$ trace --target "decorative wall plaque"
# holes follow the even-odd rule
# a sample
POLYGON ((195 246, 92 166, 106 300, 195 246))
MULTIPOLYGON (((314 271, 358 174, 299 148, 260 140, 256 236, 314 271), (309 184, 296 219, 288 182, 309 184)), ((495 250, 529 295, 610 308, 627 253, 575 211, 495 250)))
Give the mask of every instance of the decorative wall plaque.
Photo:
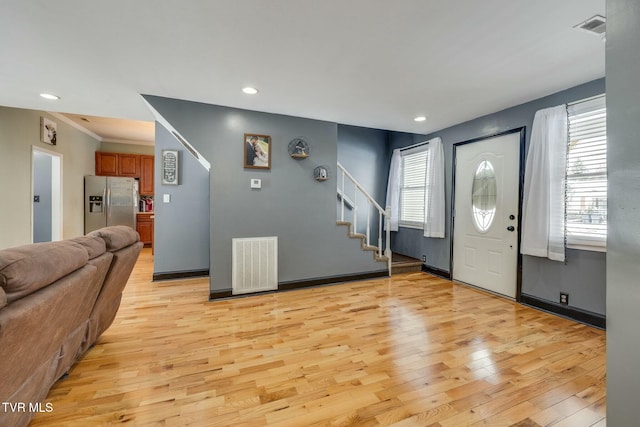
POLYGON ((162 185, 178 185, 179 159, 179 150, 162 150, 162 185))

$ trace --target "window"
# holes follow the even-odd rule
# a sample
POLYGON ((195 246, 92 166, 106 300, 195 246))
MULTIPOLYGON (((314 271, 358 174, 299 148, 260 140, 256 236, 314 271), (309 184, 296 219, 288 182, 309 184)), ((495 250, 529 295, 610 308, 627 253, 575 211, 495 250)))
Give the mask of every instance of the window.
POLYGON ((399 225, 405 227, 419 228, 422 229, 424 225, 426 172, 427 165, 428 147, 426 144, 412 149, 402 152, 402 176, 400 192, 400 218, 399 225))
POLYGON ((497 187, 495 171, 492 165, 488 160, 484 160, 479 164, 473 177, 472 192, 472 215, 475 226, 478 232, 482 233, 486 233, 492 225, 495 216, 497 195, 497 187))
POLYGON ((566 203, 566 237, 568 246, 590 248, 606 248, 607 213, 606 122, 606 112, 605 95, 568 105, 569 135, 567 158, 566 203))

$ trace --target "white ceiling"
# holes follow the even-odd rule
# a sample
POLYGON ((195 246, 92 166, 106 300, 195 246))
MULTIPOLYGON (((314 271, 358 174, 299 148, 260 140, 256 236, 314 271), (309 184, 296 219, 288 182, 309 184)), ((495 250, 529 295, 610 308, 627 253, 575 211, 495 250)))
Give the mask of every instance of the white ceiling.
POLYGON ((0 105, 41 110, 142 121, 154 120, 140 94, 149 94, 376 128, 422 133, 428 133, 605 76, 604 45, 600 37, 571 28, 595 14, 605 15, 605 0, 232 0, 113 0, 97 2, 82 0, 0 0, 0 105), (60 101, 48 101, 37 96, 43 91, 61 95, 60 101), (253 97, 241 92, 242 86, 256 86, 261 92, 253 97), (417 124, 412 117, 426 115, 429 120, 417 124))
POLYGON ((83 114, 61 113, 53 113, 56 117, 102 141, 119 143, 143 145, 154 145, 155 133, 155 122, 91 116, 83 114))

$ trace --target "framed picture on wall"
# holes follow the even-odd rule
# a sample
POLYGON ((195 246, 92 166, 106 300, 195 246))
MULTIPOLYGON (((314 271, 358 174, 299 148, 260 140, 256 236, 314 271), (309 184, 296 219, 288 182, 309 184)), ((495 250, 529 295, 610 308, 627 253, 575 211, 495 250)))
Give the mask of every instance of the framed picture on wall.
POLYGON ((172 150, 166 149, 162 151, 161 165, 162 167, 162 185, 178 185, 179 159, 179 150, 172 150))
POLYGON ((271 139, 269 135, 247 134, 245 132, 243 145, 244 153, 244 168, 265 169, 270 169, 271 163, 271 139))
POLYGON ((40 121, 40 131, 41 141, 48 144, 55 145, 57 144, 57 124, 51 120, 41 116, 40 121))

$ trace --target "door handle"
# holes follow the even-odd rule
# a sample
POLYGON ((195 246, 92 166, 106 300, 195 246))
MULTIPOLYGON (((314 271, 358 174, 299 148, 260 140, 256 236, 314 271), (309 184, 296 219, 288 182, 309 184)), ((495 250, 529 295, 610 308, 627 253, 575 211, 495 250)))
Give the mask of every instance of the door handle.
POLYGON ((106 209, 107 207, 106 213, 107 221, 110 220, 111 216, 111 190, 112 189, 108 188, 106 190, 106 209))
POLYGON ((102 203, 103 215, 105 218, 105 222, 106 220, 108 209, 108 201, 107 192, 107 188, 106 186, 103 190, 103 196, 102 203))
POLYGON ((514 232, 515 228, 514 226, 508 226, 507 229, 508 231, 513 232, 514 232))

